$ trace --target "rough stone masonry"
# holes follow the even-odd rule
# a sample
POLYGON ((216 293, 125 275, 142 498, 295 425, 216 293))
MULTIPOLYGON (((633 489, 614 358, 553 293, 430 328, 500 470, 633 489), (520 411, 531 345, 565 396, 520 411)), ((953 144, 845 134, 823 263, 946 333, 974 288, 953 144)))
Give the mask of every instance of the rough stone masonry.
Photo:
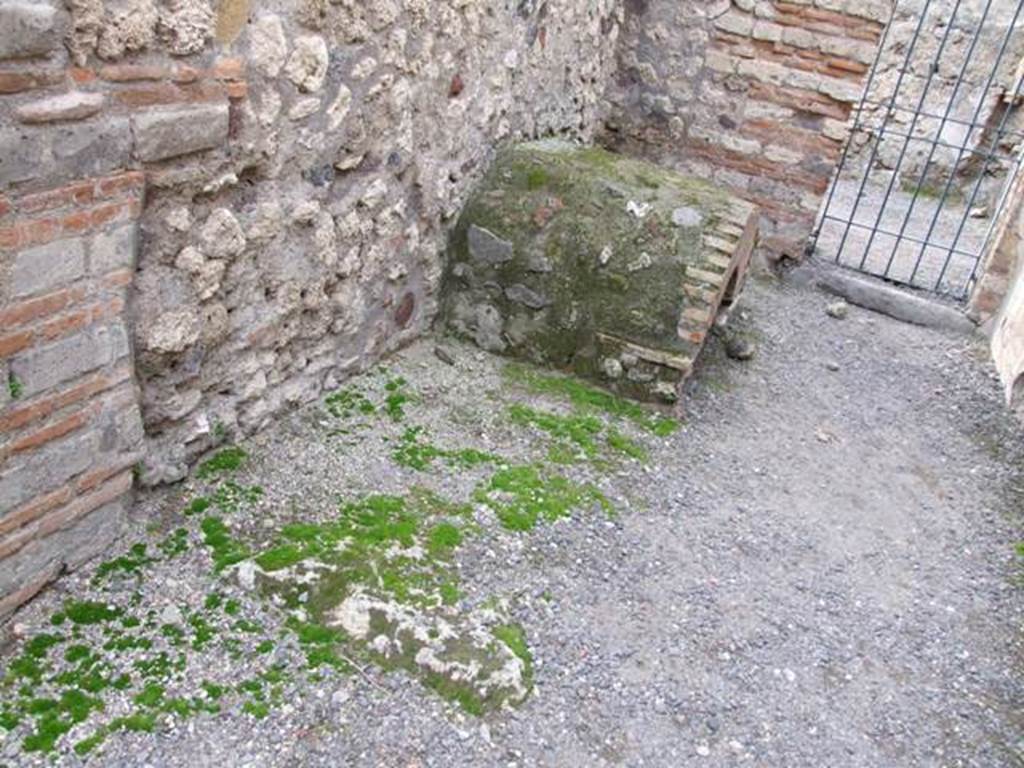
POLYGON ((202 452, 260 428, 285 410, 306 402, 427 330, 437 314, 446 239, 470 190, 501 144, 548 135, 587 142, 603 132, 611 108, 619 134, 666 136, 700 175, 734 188, 771 215, 770 236, 781 221, 796 238, 825 184, 861 74, 861 64, 881 28, 859 4, 833 0, 680 4, 635 0, 139 0, 0 0, 0 566, 0 616, 116 536, 134 476, 143 485, 176 481, 202 452))

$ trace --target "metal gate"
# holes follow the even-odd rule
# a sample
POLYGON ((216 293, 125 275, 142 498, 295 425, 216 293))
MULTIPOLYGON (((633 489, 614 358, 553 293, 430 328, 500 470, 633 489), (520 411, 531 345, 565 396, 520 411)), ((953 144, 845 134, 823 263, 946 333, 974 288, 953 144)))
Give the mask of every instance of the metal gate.
POLYGON ((1024 134, 1024 110, 1017 109, 1022 95, 1024 43, 1019 26, 1024 26, 1024 0, 897 0, 868 76, 864 95, 854 112, 850 135, 808 245, 820 257, 896 282, 964 299, 971 289, 1011 181, 1021 168, 1019 145, 1024 134))

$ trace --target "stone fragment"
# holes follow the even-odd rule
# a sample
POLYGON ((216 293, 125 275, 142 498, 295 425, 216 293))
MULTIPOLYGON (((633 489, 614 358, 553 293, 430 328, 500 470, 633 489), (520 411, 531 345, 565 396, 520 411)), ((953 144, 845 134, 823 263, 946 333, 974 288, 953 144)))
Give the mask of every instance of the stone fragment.
POLYGON ((259 17, 252 23, 248 32, 250 57, 255 67, 263 74, 269 77, 276 77, 284 64, 287 54, 287 42, 282 21, 276 13, 259 17))
POLYGON ((127 335, 123 325, 117 325, 94 327, 44 346, 32 348, 15 358, 11 364, 11 370, 22 384, 22 396, 28 398, 55 385, 114 362, 128 353, 127 335))
POLYGON ((295 47, 285 66, 285 74, 302 92, 315 92, 321 88, 325 80, 329 58, 326 43, 322 37, 314 35, 300 37, 296 40, 295 47))
POLYGON ((113 231, 99 233, 93 237, 89 247, 90 259, 90 272, 95 275, 103 275, 118 269, 131 268, 135 262, 137 237, 137 226, 134 222, 117 227, 113 231))
POLYGON ((439 345, 435 346, 433 351, 435 356, 440 360, 448 365, 453 366, 455 365, 455 358, 451 352, 446 348, 439 345))
POLYGON ((220 146, 227 141, 229 117, 227 102, 220 104, 200 104, 142 112, 132 117, 132 128, 135 139, 135 154, 141 161, 150 162, 179 156, 220 146))
POLYGON ((239 222, 231 211, 225 208, 216 208, 209 216, 199 231, 199 242, 202 252, 207 256, 214 259, 230 259, 239 255, 245 250, 246 240, 239 222))
POLYGON ((468 247, 470 256, 477 261, 492 266, 511 261, 513 257, 513 247, 511 243, 498 237, 488 230, 474 224, 469 227, 467 231, 468 247))
POLYGON ((756 348, 753 342, 743 336, 732 334, 726 340, 725 348, 727 356, 732 359, 740 361, 750 360, 756 352, 756 348))
POLYGON ((328 130, 333 131, 337 130, 341 125, 348 113, 350 109, 352 98, 352 94, 350 90, 344 83, 339 84, 338 92, 335 98, 326 110, 328 130))
POLYGON ((99 112, 105 102, 105 95, 97 93, 73 92, 27 103, 17 108, 15 112, 17 119, 24 123, 43 123, 83 119, 99 112))
POLYGON ((162 354, 182 352, 200 339, 200 322, 193 309, 183 308, 168 311, 159 316, 152 324, 143 337, 143 346, 148 350, 162 354))
POLYGON ((60 35, 55 31, 57 13, 56 9, 46 2, 29 2, 21 0, 4 0, 0 5, 0 59, 23 58, 46 55, 56 48, 60 42, 60 35))
POLYGON ((296 121, 304 119, 316 113, 320 106, 321 102, 320 98, 312 96, 298 99, 290 108, 288 112, 289 119, 296 121))
POLYGON ((701 225, 703 221, 703 217, 701 213, 695 209, 687 206, 674 209, 672 213, 672 224, 678 227, 695 227, 701 225))
POLYGON ((82 238, 73 238, 55 241, 19 252, 13 258, 10 289, 12 297, 19 297, 34 294, 66 284, 82 276, 85 271, 85 252, 82 238))
POLYGON ((523 305, 531 309, 540 310, 549 304, 548 300, 544 297, 521 283, 516 283, 506 288, 504 292, 506 297, 510 300, 523 305))
POLYGON ((838 319, 843 319, 847 317, 849 312, 849 307, 848 302, 841 300, 827 304, 826 313, 831 317, 838 319))

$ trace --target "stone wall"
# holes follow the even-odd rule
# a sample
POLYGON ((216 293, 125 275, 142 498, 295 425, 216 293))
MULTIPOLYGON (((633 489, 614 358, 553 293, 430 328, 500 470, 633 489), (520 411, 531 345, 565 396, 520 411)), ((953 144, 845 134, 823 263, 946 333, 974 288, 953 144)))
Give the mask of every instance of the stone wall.
POLYGON ((859 99, 889 8, 881 1, 845 2, 838 0, 741 0, 710 2, 667 0, 629 0, 620 45, 620 65, 608 95, 613 108, 605 141, 615 148, 643 154, 680 171, 712 180, 759 206, 762 212, 762 249, 770 256, 800 256, 842 148, 852 107, 859 99))
POLYGON ((599 124, 621 16, 617 0, 281 0, 177 0, 173 2, 94 0, 0 0, 0 369, 4 382, 0 411, 0 594, 2 614, 63 568, 89 556, 116 534, 132 465, 144 484, 177 480, 200 453, 264 425, 282 410, 306 402, 424 331, 435 317, 446 233, 498 143, 549 134, 588 140, 599 124))

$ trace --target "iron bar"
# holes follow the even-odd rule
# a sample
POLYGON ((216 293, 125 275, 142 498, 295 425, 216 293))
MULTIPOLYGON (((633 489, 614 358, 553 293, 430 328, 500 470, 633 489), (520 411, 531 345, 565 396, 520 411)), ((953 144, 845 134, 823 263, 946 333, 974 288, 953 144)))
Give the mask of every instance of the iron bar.
MULTIPOLYGON (((974 204, 991 160, 991 155, 985 161, 976 179, 969 199, 965 206, 964 214, 961 218, 952 246, 956 247, 963 233, 970 211, 974 204)), ((993 142, 993 146, 998 146, 1006 123, 1012 110, 1008 109, 1003 114, 993 142)), ((997 217, 992 215, 984 242, 988 242, 997 217)), ((948 267, 949 259, 948 256, 939 277, 940 281, 948 267)), ((1018 2, 1017 14, 1019 15, 1024 2, 1018 2)), ((1017 86, 1016 96, 1020 96, 1020 82, 1017 86)), ((979 251, 979 259, 983 251, 979 251)))
POLYGON ((1024 162, 1024 154, 1019 149, 1012 174, 1008 174, 1008 178, 1000 193, 999 201, 992 216, 990 224, 985 237, 979 250, 979 256, 975 260, 965 285, 967 291, 975 281, 978 267, 981 261, 981 256, 987 253, 998 219, 999 214, 1003 211, 1010 193, 1014 186, 1014 180, 1021 171, 1021 167, 1024 162))
MULTIPOLYGON (((1012 21, 1008 26, 993 64, 986 79, 984 88, 979 95, 978 103, 971 121, 976 123, 986 101, 996 74, 1004 56, 1024 3, 1018 2, 1012 21)), ((943 201, 945 200, 956 176, 957 170, 964 155, 963 150, 959 151, 948 176, 943 191, 943 201)), ((973 194, 970 202, 966 204, 960 226, 952 247, 955 248, 970 212, 974 198, 973 194)), ((1012 110, 1008 107, 1004 112, 992 148, 998 147, 1001 133, 1012 110)), ((942 209, 941 204, 933 215, 925 238, 929 239, 933 233, 942 209)), ((949 263, 950 256, 947 257, 936 283, 936 288, 941 282, 949 263)), ((979 186, 991 158, 991 154, 985 158, 983 168, 978 177, 979 186)), ((922 246, 915 269, 911 276, 911 281, 916 274, 920 259, 925 252, 922 246)), ((979 27, 978 35, 980 36, 983 26, 983 22, 979 27)), ((927 173, 927 164, 923 172, 927 173)))
MULTIPOLYGON (((918 41, 925 19, 928 15, 932 0, 925 0, 925 5, 919 16, 912 41, 907 49, 906 55, 895 86, 895 92, 898 93, 909 66, 914 49, 918 41)), ((850 216, 851 220, 855 218, 857 209, 861 201, 868 176, 877 156, 878 146, 877 141, 872 147, 867 164, 868 171, 864 174, 859 187, 850 216)), ((842 235, 837 254, 837 259, 842 252, 849 234, 850 228, 848 225, 842 235)), ((870 88, 870 80, 865 87, 865 96, 870 88)), ((888 121, 889 117, 887 112, 882 125, 888 121)))
MULTIPOLYGON (((948 42, 962 0, 956 0, 952 13, 946 24, 942 39, 928 70, 928 75, 917 104, 917 108, 913 116, 908 133, 912 135, 920 117, 920 111, 924 106, 939 66, 939 62, 948 42)), ((876 227, 880 224, 910 143, 910 139, 904 139, 895 166, 894 172, 890 177, 885 193, 876 218, 876 227)), ((862 268, 867 259, 876 234, 872 232, 869 236, 861 261, 862 268)), ((981 26, 972 40, 971 53, 979 38, 981 31, 981 26)), ((968 53, 960 74, 961 79, 970 57, 968 53)), ((891 116, 888 113, 882 123, 883 131, 891 116)), ((993 0, 987 0, 985 10, 986 17, 993 0)), ((915 190, 911 205, 911 209, 919 191, 919 186, 915 190)), ((894 243, 892 252, 894 256, 899 243, 898 238, 894 243)), ((901 230, 907 225, 905 219, 901 230)), ((951 107, 951 103, 947 108, 947 114, 951 107)), ((931 152, 934 153, 934 145, 931 152)))
MULTIPOLYGON (((905 107, 896 105, 890 102, 878 102, 866 101, 865 103, 870 106, 898 111, 911 111, 911 107, 905 107)), ((983 129, 986 123, 976 123, 964 120, 958 118, 950 117, 948 121, 952 124, 966 126, 972 129, 983 129)), ((941 115, 925 111, 921 111, 919 114, 924 117, 940 120, 941 115)), ((1008 137, 1014 136, 1024 138, 1024 130, 1014 130, 1006 132, 1008 137)))
POLYGON ((864 97, 858 104, 847 140, 844 145, 826 201, 822 209, 822 215, 817 222, 809 238, 808 251, 813 253, 826 215, 831 205, 840 176, 841 172, 845 165, 852 143, 852 138, 858 129, 866 102, 867 90, 874 79, 878 65, 883 55, 895 15, 896 7, 895 3, 889 19, 885 27, 865 83, 864 97))
POLYGON ((1018 175, 1024 172, 1024 149, 1018 153, 999 194, 997 207, 987 225, 966 226, 991 168, 1006 156, 1006 143, 1024 143, 1024 130, 1009 126, 1010 114, 1018 114, 1023 89, 1018 82, 1016 92, 1002 88, 1003 113, 985 114, 1012 44, 1024 7, 1024 0, 1005 8, 1006 17, 1013 11, 1013 19, 1002 33, 1003 0, 987 0, 977 15, 969 13, 966 0, 957 0, 950 14, 943 14, 931 0, 924 0, 922 9, 908 12, 909 0, 896 0, 869 73, 824 204, 807 245, 812 251, 829 225, 830 243, 840 230, 834 261, 898 282, 924 286, 963 298, 975 281, 983 255, 993 241, 1009 191, 1018 175), (915 21, 890 96, 869 99, 880 78, 881 62, 897 17, 915 21), (953 27, 970 35, 963 61, 955 63, 955 76, 941 79, 943 92, 953 91, 938 110, 927 109, 928 98, 935 100, 940 65, 950 59, 953 27), (866 131, 873 139, 861 178, 852 177, 839 188, 856 149, 853 140, 866 131), (899 147, 891 177, 876 180, 877 189, 869 189, 884 138, 899 147), (928 197, 928 175, 947 167, 937 156, 941 147, 952 163, 931 211, 920 198, 928 197), (921 90, 906 107, 895 103, 906 95, 911 64, 931 66, 920 76, 921 90), (928 56, 923 31, 926 19, 944 25, 936 52, 928 56), (902 177, 912 142, 922 142, 923 166, 902 177), (960 178, 972 187, 962 212, 953 202, 955 186, 960 178), (971 65, 982 59, 988 75, 968 80, 971 65), (947 126, 963 127, 964 138, 944 139, 947 126), (986 31, 994 28, 1001 41, 986 43, 986 31), (954 115, 961 101, 972 115, 954 115), (951 282, 945 283, 955 257, 958 264, 951 282), (846 253, 867 240, 861 254, 846 253), (976 105, 963 94, 978 92, 976 105), (882 237, 892 238, 891 250, 887 244, 876 243, 882 237), (893 194, 898 184, 910 194, 893 194), (884 224, 895 215, 899 226, 884 224), (882 110, 868 118, 871 107, 882 110), (980 166, 975 180, 968 176, 980 166), (868 234, 851 238, 852 231, 868 234), (918 182, 910 189, 909 180, 918 182))
MULTIPOLYGON (((854 221, 850 221, 844 218, 831 215, 827 215, 823 219, 849 225, 851 227, 868 231, 876 231, 880 234, 892 237, 898 237, 898 233, 882 228, 877 229, 869 224, 854 221)), ((948 251, 952 250, 948 246, 944 246, 910 235, 904 235, 902 239, 918 244, 923 244, 932 247, 938 248, 944 251, 948 251)), ((953 250, 952 253, 956 255, 976 259, 977 254, 961 250, 953 250)), ((876 271, 874 273, 883 276, 887 276, 876 271)))
MULTIPOLYGON (((936 139, 940 138, 956 102, 967 68, 978 42, 981 39, 993 0, 987 0, 983 13, 957 76, 953 91, 948 100, 943 117, 936 131, 936 139)), ((925 182, 937 148, 937 142, 932 144, 914 190, 914 195, 899 228, 902 235, 911 219, 921 188, 925 182)), ((960 148, 932 220, 932 225, 924 239, 928 240, 948 196, 950 185, 963 154, 963 148, 960 148)), ((978 101, 978 105, 973 115, 972 122, 977 122, 999 63, 997 58, 997 64, 990 72, 978 101)), ((886 273, 890 269, 899 245, 898 240, 893 246, 886 267, 886 273)), ((915 277, 924 253, 925 246, 923 246, 910 277, 911 283, 915 277)), ((1010 24, 999 54, 1000 59, 1014 25, 1010 24)), ((964 139, 964 144, 972 139, 973 128, 964 139)), ((956 12, 955 10, 948 27, 952 27, 956 12)))

